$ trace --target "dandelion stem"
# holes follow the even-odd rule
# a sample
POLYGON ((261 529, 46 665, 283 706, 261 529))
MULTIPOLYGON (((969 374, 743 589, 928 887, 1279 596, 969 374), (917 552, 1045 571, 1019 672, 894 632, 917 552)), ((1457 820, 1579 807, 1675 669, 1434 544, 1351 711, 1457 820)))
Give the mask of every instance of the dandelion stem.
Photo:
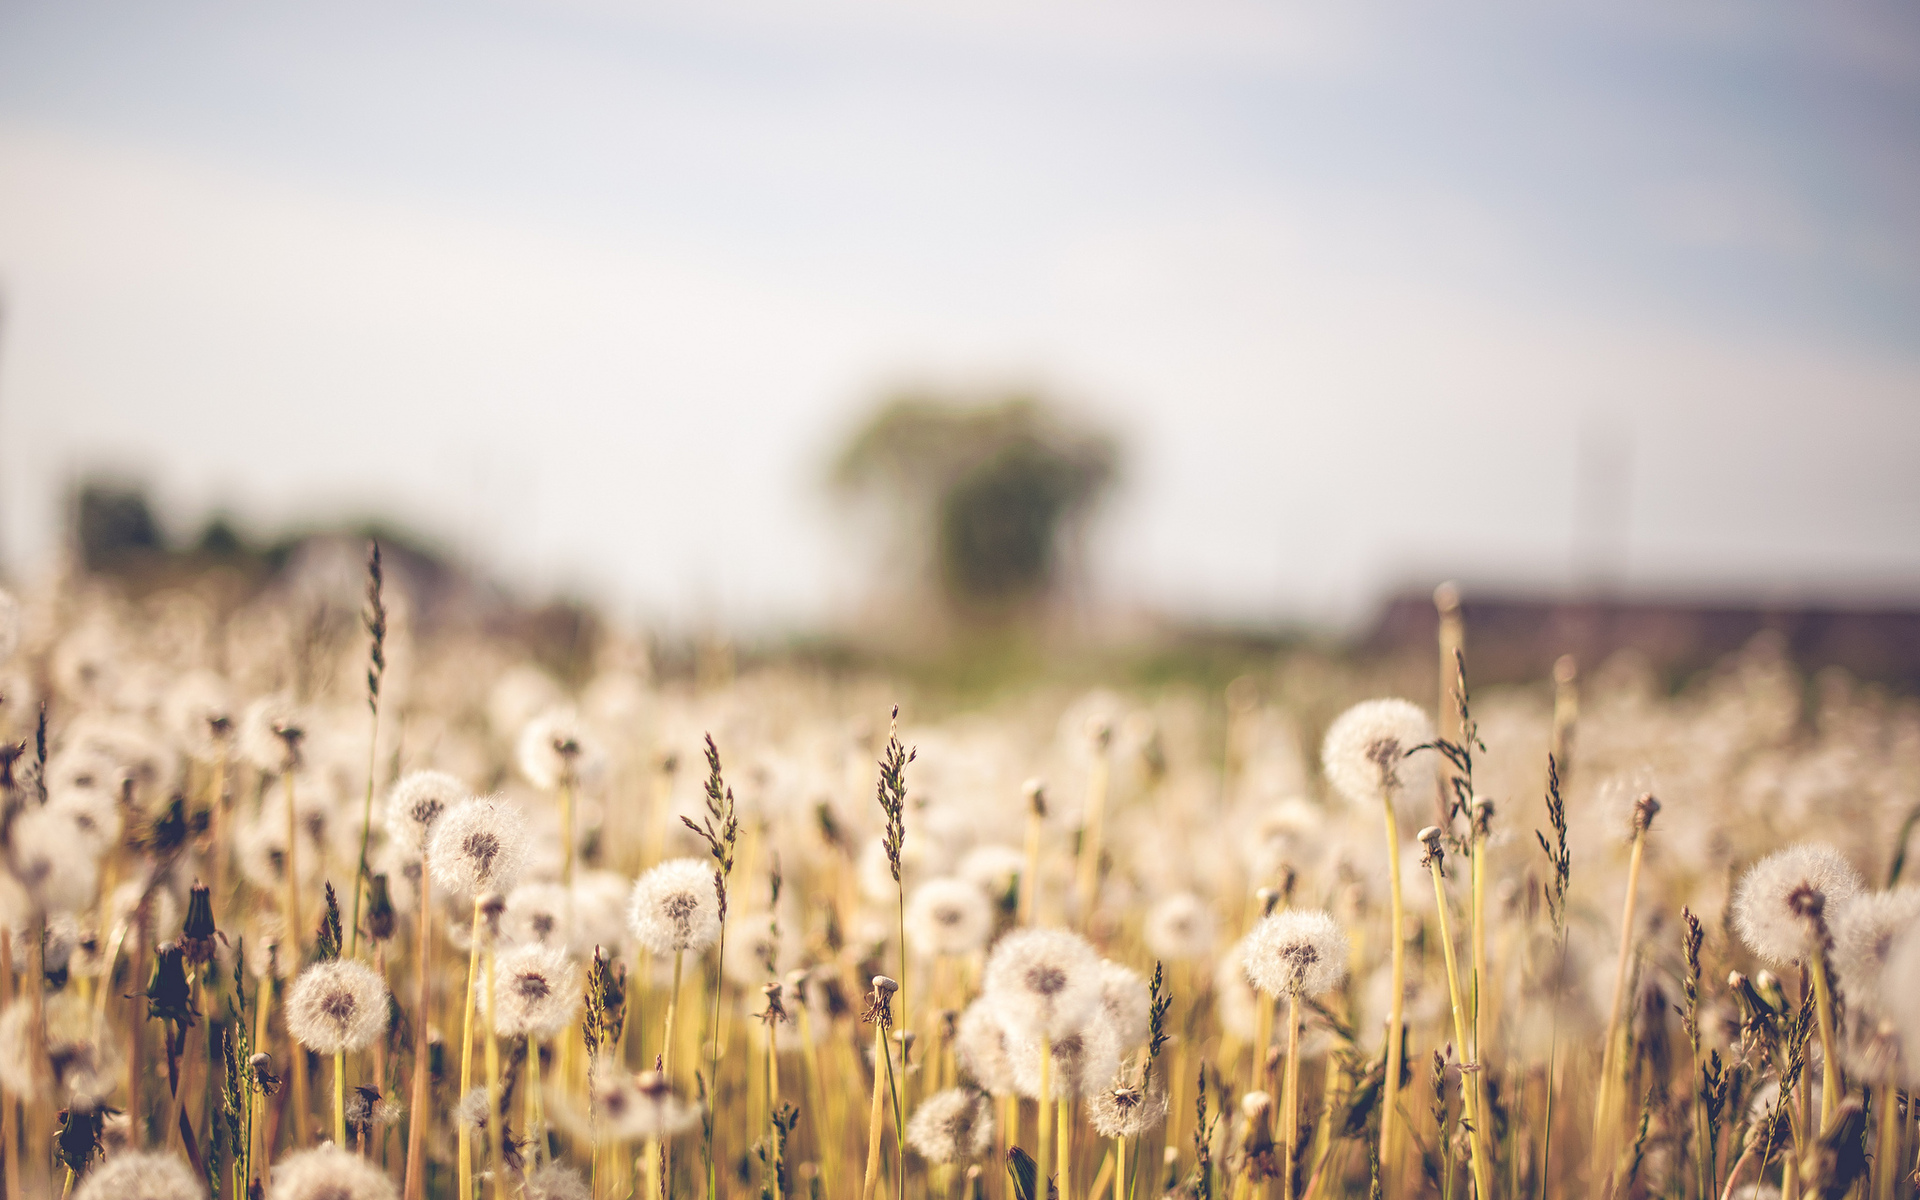
MULTIPOLYGON (((408 1147, 405 1176, 405 1200, 424 1200, 425 1145, 428 1134, 429 1079, 429 1041, 427 1035, 430 1000, 430 967, 432 931, 431 879, 426 858, 422 854, 419 874, 417 928, 414 948, 417 996, 414 1017, 414 1058, 408 1126, 408 1147)), ((264 1007, 267 989, 263 988, 262 1001, 264 1007)))
POLYGON ((345 1056, 343 1051, 333 1054, 333 1104, 334 1118, 333 1127, 335 1144, 343 1148, 347 1145, 346 1138, 345 1109, 345 1085, 344 1080, 345 1056))
POLYGON ((1280 1167, 1283 1184, 1282 1193, 1285 1200, 1293 1200, 1293 1164, 1295 1160, 1299 1121, 1299 1050, 1300 1014, 1299 993, 1289 991, 1286 1057, 1281 1103, 1283 1156, 1280 1167))
MULTIPOLYGON (((1469 1047, 1466 1009, 1463 1000, 1447 909, 1440 858, 1436 855, 1428 862, 1436 898, 1440 939, 1444 952, 1456 1042, 1463 1048, 1469 1047)), ((1461 1097, 1470 1132, 1471 1165, 1478 1197, 1491 1199, 1490 1177, 1484 1140, 1488 1134, 1481 1117, 1477 1086, 1471 1075, 1477 1072, 1478 1064, 1463 1059, 1461 1097)))
MULTIPOLYGON (((473 1029, 483 921, 482 898, 476 895, 473 901, 473 910, 467 981, 464 1003, 461 1039, 461 1069, 459 1094, 463 1099, 472 1087, 473 1029)), ((463 1200, 471 1200, 473 1192, 472 1125, 463 1120, 458 1127, 457 1162, 458 1196, 463 1200)))
POLYGON ((674 1029, 683 973, 684 951, 676 951, 664 1022, 661 1075, 670 1080, 674 1041, 674 1029))
POLYGON ((873 1200, 877 1193, 881 1156, 881 1146, 885 1114, 882 1087, 883 1072, 890 1076, 891 1070, 890 1051, 886 1043, 884 1022, 875 1021, 874 1061, 874 1075, 871 1102, 865 1175, 862 1193, 863 1200, 873 1200))
POLYGON ((1104 729, 1095 739, 1095 753, 1090 767, 1086 808, 1081 840, 1076 883, 1078 918, 1082 930, 1090 926, 1098 885, 1099 864, 1102 851, 1104 816, 1110 782, 1110 768, 1107 733, 1104 729))
POLYGON ((544 1155, 546 1141, 541 1090, 540 1044, 538 1039, 529 1036, 527 1043, 528 1078, 525 1098, 524 1119, 530 1149, 529 1160, 531 1165, 537 1165, 544 1155))
POLYGON ((1824 948, 1816 946, 1812 955, 1811 968, 1815 995, 1817 1021, 1823 1054, 1821 1117, 1819 1132, 1824 1133, 1831 1124, 1838 1106, 1842 1086, 1839 1071, 1833 1013, 1833 1003, 1824 948))
POLYGON ((1401 846, 1391 790, 1383 790, 1385 833, 1387 841, 1390 893, 1390 921, 1388 932, 1391 964, 1386 1063, 1381 1095, 1381 1119, 1379 1159, 1383 1185, 1390 1194, 1393 1180, 1397 1174, 1394 1150, 1403 1046, 1403 1025, 1405 981, 1404 910, 1401 877, 1401 846))
POLYGON ((1595 1113, 1594 1166, 1596 1179, 1601 1179, 1611 1172, 1616 1151, 1616 1109, 1618 1102, 1615 1075, 1622 1072, 1618 1041, 1633 941, 1633 928, 1638 883, 1644 856, 1646 827, 1636 820, 1630 858, 1618 958, 1603 1049, 1602 1067, 1595 1113))
POLYGON ((1044 1198, 1047 1194, 1052 1168, 1052 1133, 1050 1125, 1052 1049, 1050 1037, 1042 1036, 1039 1046, 1039 1082, 1037 1103, 1038 1107, 1036 1137, 1037 1153, 1036 1196, 1044 1198))
POLYGON ((1073 1116, 1074 1103, 1070 1098, 1063 1095, 1054 1100, 1058 1141, 1058 1161, 1059 1193, 1062 1200, 1071 1200, 1071 1171, 1073 1116))
POLYGON ((495 1200, 505 1200, 506 1186, 503 1158, 504 1152, 502 1137, 502 1095, 498 1038, 494 1018, 495 977, 497 957, 497 948, 494 937, 489 936, 485 964, 485 994, 488 1000, 486 1019, 485 1063, 487 1072, 488 1104, 487 1144, 493 1184, 492 1190, 495 1200))

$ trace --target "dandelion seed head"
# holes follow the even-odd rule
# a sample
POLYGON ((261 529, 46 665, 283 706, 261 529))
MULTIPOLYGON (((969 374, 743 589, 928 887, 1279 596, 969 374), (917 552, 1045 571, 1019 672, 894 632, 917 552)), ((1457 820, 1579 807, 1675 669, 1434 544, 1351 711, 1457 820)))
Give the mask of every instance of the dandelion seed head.
POLYGON ((300 759, 300 746, 306 735, 307 716, 290 694, 276 693, 258 698, 244 710, 239 723, 237 746, 242 756, 261 772, 278 776, 298 766, 300 759))
POLYGON ((1021 929, 1005 935, 992 949, 983 977, 983 993, 993 1004, 1001 1022, 1015 1038, 1058 1040, 1074 1032, 1096 1013, 1101 1003, 1101 980, 1098 956, 1084 938, 1063 929, 1021 929))
POLYGON ((450 1115, 456 1125, 474 1129, 486 1128, 490 1108, 489 1095, 485 1087, 473 1087, 463 1094, 453 1107, 450 1115))
POLYGON ((1202 957, 1210 952, 1214 943, 1216 923, 1212 912, 1202 899, 1190 892, 1180 892, 1163 898, 1150 909, 1145 919, 1143 938, 1149 950, 1157 957, 1165 960, 1180 961, 1202 957))
POLYGON ((906 1128, 907 1144, 920 1156, 930 1162, 940 1164, 971 1161, 985 1157, 992 1150, 994 1131, 991 1100, 985 1093, 965 1088, 950 1088, 927 1097, 914 1112, 906 1128))
POLYGON ((628 926, 637 941, 653 953, 702 952, 719 937, 720 924, 711 865, 698 859, 686 858, 664 861, 639 878, 633 889, 628 906, 628 926))
POLYGON ((1112 1029, 1119 1049, 1124 1053, 1146 1044, 1150 1032, 1151 994, 1146 980, 1137 972, 1119 963, 1104 959, 1100 965, 1102 992, 1102 1016, 1112 1029))
POLYGON ((92 1168, 72 1194, 72 1200, 205 1200, 208 1191, 183 1158, 171 1154, 128 1151, 111 1155, 92 1168))
POLYGON ((1430 755, 1408 757, 1408 751, 1434 740, 1433 724, 1425 711, 1405 699, 1379 699, 1358 703, 1344 712, 1328 729, 1322 748, 1322 766, 1327 778, 1337 792, 1356 805, 1375 806, 1394 793, 1422 791, 1421 782, 1431 779, 1430 755))
POLYGON ((1015 1092, 1015 1082, 1007 1045, 1007 1037, 991 1002, 976 998, 961 1014, 956 1022, 954 1048, 959 1067, 974 1083, 994 1096, 1005 1096, 1015 1092))
MULTIPOLYGON (((1049 1091, 1054 1098, 1088 1097, 1111 1083, 1120 1066, 1121 1046, 1110 1023, 1097 1015, 1077 1029, 1045 1043, 1052 1059, 1048 1081, 1049 1091)), ((1009 1038, 1009 1054, 1017 1090, 1025 1097, 1038 1099, 1040 1092, 1040 1072, 1042 1043, 1039 1039, 1016 1037, 1009 1038)))
POLYGON ((506 899, 501 921, 501 933, 510 942, 520 945, 537 945, 568 949, 572 943, 567 918, 570 897, 568 890, 559 883, 521 883, 506 899))
POLYGON ((521 772, 536 788, 551 791, 568 779, 577 781, 597 766, 601 752, 574 710, 563 707, 550 707, 528 721, 522 729, 516 745, 516 761, 521 772))
POLYGON ((387 1031, 389 1016, 388 990, 382 977, 358 960, 340 959, 314 964, 301 973, 288 993, 285 1016, 290 1033, 307 1049, 325 1055, 364 1050, 387 1031))
POLYGON ((424 852, 434 827, 446 812, 472 797, 472 792, 458 779, 449 773, 433 770, 414 770, 401 777, 389 790, 386 801, 385 818, 386 831, 391 842, 400 852, 410 857, 417 857, 424 852))
POLYGON ((909 947, 922 956, 957 957, 970 954, 984 946, 993 929, 993 912, 986 895, 974 884, 955 878, 941 878, 927 881, 916 888, 909 899, 905 916, 909 947))
POLYGON ((457 894, 471 896, 491 891, 508 892, 518 877, 529 847, 524 818, 518 809, 497 797, 467 799, 446 810, 434 825, 429 841, 428 864, 436 884, 457 894))
POLYGON ((290 1154, 273 1165, 267 1200, 397 1200, 398 1191, 391 1179, 369 1160, 333 1145, 290 1154))
POLYGON ((1834 963, 1843 989, 1849 1000, 1879 1011, 1882 978, 1890 952, 1901 935, 1920 924, 1920 888, 1910 887, 1859 895, 1843 909, 1833 923, 1834 963))
POLYGON ((1168 1112, 1169 1102, 1166 1092, 1157 1088, 1150 1090, 1117 1082, 1092 1093, 1087 1102, 1087 1115, 1096 1132, 1104 1138, 1138 1138, 1151 1132, 1163 1123, 1168 1112))
POLYGON ((1349 947, 1345 933, 1327 912, 1316 910, 1285 910, 1264 918, 1249 935, 1244 953, 1245 972, 1252 985, 1269 995, 1316 997, 1336 986, 1346 974, 1349 947))
POLYGON ((1019 848, 1003 844, 989 843, 973 847, 962 855, 955 869, 956 877, 974 885, 992 900, 1003 901, 1012 896, 1025 868, 1025 856, 1019 848))
POLYGON ((1862 889, 1860 877, 1845 857, 1827 844, 1804 843, 1773 853, 1749 869, 1737 886, 1733 900, 1734 924, 1743 941, 1756 955, 1781 968, 1808 958, 1825 930, 1829 930, 1862 889))
POLYGON ((81 912, 91 906, 98 888, 98 860, 85 841, 75 836, 71 819, 48 806, 26 808, 14 820, 9 830, 13 873, 39 906, 49 912, 81 912))
POLYGON ((560 948, 535 944, 518 947, 498 956, 491 1014, 495 1030, 505 1036, 549 1037, 567 1025, 583 1003, 580 969, 560 948))
POLYGON ((577 1169, 549 1162, 528 1173, 525 1179, 521 1195, 523 1200, 590 1200, 590 1192, 587 1183, 577 1169))

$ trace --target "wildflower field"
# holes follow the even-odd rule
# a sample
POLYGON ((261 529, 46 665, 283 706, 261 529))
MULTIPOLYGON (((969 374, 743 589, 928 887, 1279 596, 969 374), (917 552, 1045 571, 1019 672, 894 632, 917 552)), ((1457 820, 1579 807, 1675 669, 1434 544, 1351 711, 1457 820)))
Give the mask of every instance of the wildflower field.
POLYGON ((1713 1197, 1912 1196, 1920 1135, 1909 1101, 1920 1037, 1920 895, 1901 868, 1920 790, 1920 707, 1835 673, 1805 678, 1766 640, 1674 691, 1628 655, 1509 687, 1472 690, 1471 634, 1446 607, 1431 660, 1385 668, 1302 654, 1250 661, 1227 688, 1176 682, 1084 692, 1038 684, 966 708, 876 676, 794 664, 675 677, 617 636, 564 679, 511 636, 471 623, 417 630, 373 554, 363 587, 324 597, 272 589, 230 603, 187 586, 134 598, 82 577, 1 598, 0 1145, 6 1195, 90 1200, 735 1197, 1713 1197))

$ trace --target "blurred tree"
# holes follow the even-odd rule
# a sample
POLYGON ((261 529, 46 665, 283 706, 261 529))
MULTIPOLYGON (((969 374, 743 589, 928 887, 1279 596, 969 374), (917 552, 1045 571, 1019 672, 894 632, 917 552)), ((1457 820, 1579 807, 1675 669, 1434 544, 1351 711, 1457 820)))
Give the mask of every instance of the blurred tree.
POLYGON ((82 562, 89 571, 101 571, 160 554, 165 545, 143 488, 110 483, 88 482, 79 488, 73 499, 74 529, 82 562))
POLYGON ((835 463, 832 481, 841 493, 878 500, 898 542, 897 567, 915 583, 932 585, 955 615, 971 619, 998 619, 1027 613, 1059 589, 1065 559, 1084 522, 1114 482, 1119 452, 1111 435, 1074 424, 1037 397, 1021 394, 978 400, 914 393, 889 398, 854 435, 835 463))

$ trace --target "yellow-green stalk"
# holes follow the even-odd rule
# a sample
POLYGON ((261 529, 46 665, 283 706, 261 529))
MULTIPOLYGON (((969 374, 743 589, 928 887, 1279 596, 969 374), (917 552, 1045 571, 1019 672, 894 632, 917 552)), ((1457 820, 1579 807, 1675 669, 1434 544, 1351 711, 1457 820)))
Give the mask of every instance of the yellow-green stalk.
POLYGON ((1616 974, 1603 1046, 1602 1066, 1595 1112, 1594 1155, 1594 1179, 1603 1180, 1611 1173, 1617 1148, 1617 1107, 1621 1099, 1616 1077, 1622 1070, 1619 1039, 1634 936, 1634 921, 1638 882, 1643 862, 1646 836, 1652 820, 1661 805, 1649 792, 1636 799, 1632 820, 1633 833, 1616 974))
POLYGON ((1404 904, 1401 877, 1401 847, 1391 788, 1382 788, 1382 797, 1388 856, 1390 919, 1388 931, 1390 954, 1390 987, 1386 1058, 1381 1100, 1381 1119, 1379 1149, 1379 1168, 1383 1182, 1397 1178, 1393 1154, 1398 1116, 1398 1097, 1403 1051, 1405 968, 1404 904))
POLYGON ((1077 915, 1082 929, 1090 927, 1098 886, 1099 864, 1102 852, 1104 812, 1107 803, 1111 772, 1109 755, 1112 738, 1112 727, 1105 719, 1098 719, 1090 731, 1094 754, 1089 769, 1088 788, 1076 880, 1077 915))
MULTIPOLYGON (((472 1087, 473 1029, 483 924, 482 897, 476 896, 473 903, 469 960, 461 1030, 461 1066, 459 1096, 464 1098, 472 1087)), ((457 1158, 458 1196, 463 1200, 470 1200, 473 1195, 472 1130, 471 1123, 461 1121, 458 1127, 457 1158)))
POLYGON ((1043 826, 1046 810, 1044 785, 1037 779, 1027 781, 1024 787, 1028 813, 1027 817, 1018 919, 1022 926, 1032 926, 1036 923, 1038 890, 1040 885, 1040 860, 1043 826))
POLYGON ((1450 925, 1442 872, 1443 854, 1441 843, 1443 832, 1437 826, 1421 830, 1419 837, 1424 845, 1423 864, 1429 868, 1435 892, 1439 938, 1443 947, 1456 1043, 1463 1048, 1461 1097, 1470 1131, 1471 1166, 1478 1196, 1492 1197, 1486 1140, 1488 1132, 1481 1118, 1480 1090, 1477 1083, 1478 1064, 1464 1058, 1465 1048, 1469 1046, 1467 1013, 1462 993, 1450 925))

